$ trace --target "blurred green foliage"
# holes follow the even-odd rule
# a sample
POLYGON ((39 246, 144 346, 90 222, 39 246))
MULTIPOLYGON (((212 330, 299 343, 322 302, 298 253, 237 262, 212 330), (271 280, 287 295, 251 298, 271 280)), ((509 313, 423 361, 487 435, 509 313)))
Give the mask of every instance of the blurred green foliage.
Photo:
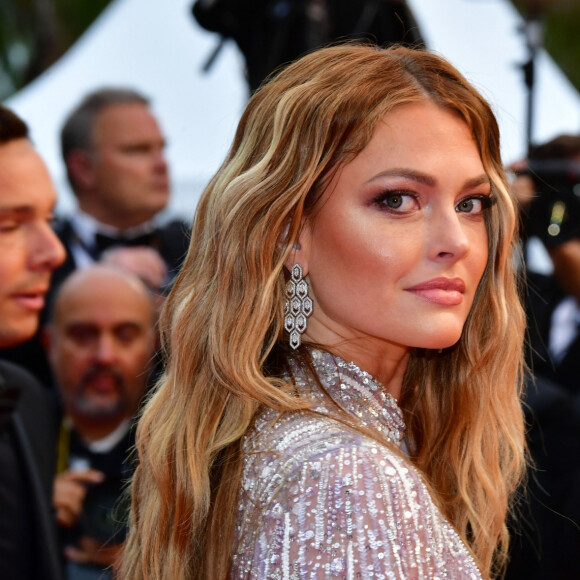
POLYGON ((91 24, 112 0, 0 0, 0 101, 32 80, 59 58, 91 24))
POLYGON ((58 5, 58 9, 60 17, 65 29, 66 39, 69 44, 72 44, 88 27, 112 0, 54 0, 55 4, 58 5))
POLYGON ((535 12, 540 16, 544 23, 544 46, 575 87, 580 90, 580 0, 512 0, 524 18, 535 12))

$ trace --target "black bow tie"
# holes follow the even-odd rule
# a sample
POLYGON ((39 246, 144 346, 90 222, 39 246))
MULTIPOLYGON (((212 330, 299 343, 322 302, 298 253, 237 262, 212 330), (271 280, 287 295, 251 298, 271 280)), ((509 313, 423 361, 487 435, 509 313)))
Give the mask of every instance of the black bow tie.
POLYGON ((156 231, 152 231, 152 232, 131 238, 122 236, 114 237, 99 233, 95 234, 95 241, 94 246, 96 255, 99 256, 108 249, 115 247, 124 247, 147 246, 159 249, 159 239, 156 231))

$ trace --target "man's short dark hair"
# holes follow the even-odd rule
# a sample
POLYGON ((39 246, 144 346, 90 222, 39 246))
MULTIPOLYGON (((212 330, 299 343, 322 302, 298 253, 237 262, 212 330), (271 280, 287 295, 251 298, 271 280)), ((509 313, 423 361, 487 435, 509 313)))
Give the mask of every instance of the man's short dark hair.
POLYGON ((21 118, 12 111, 0 104, 0 145, 16 139, 28 138, 29 132, 27 125, 21 118))
POLYGON ((135 90, 123 88, 104 88, 86 95, 79 105, 70 113, 61 130, 61 153, 65 162, 71 151, 79 149, 86 151, 90 150, 92 146, 92 130, 96 118, 102 110, 110 106, 122 104, 138 104, 149 105, 149 99, 135 90))
POLYGON ((529 157, 535 160, 544 160, 548 159, 553 160, 557 159, 564 160, 574 158, 580 156, 580 135, 572 134, 563 134, 543 144, 532 147, 529 157))

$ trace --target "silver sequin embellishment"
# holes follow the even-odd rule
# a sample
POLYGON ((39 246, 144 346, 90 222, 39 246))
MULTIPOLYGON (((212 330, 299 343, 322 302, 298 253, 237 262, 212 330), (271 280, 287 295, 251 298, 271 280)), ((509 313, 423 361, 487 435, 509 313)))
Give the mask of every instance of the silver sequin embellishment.
POLYGON ((398 446, 403 438, 405 428, 401 412, 392 396, 368 374, 352 363, 319 351, 312 351, 314 365, 322 384, 334 403, 298 368, 293 368, 299 391, 312 396, 314 412, 279 413, 271 409, 262 411, 244 441, 244 466, 231 579, 310 579, 481 579, 480 573, 473 559, 454 530, 437 509, 414 467, 388 445, 398 446), (347 423, 373 430, 390 444, 382 444, 344 424, 345 418, 336 408, 335 402, 346 412, 347 423))

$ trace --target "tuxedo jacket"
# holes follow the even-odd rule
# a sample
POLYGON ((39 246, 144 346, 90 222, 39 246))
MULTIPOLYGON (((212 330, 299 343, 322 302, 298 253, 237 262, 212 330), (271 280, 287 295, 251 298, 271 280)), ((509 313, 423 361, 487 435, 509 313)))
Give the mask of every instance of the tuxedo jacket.
POLYGON ((56 441, 58 420, 55 405, 48 396, 46 390, 26 371, 6 361, 0 361, 0 575, 3 580, 61 580, 61 563, 57 539, 56 520, 52 504, 52 490, 55 473, 56 441))
POLYGON ((527 276, 526 306, 528 322, 528 335, 529 343, 527 356, 531 369, 534 374, 541 376, 561 386, 572 394, 580 396, 580 332, 573 341, 563 359, 557 363, 553 360, 548 348, 552 314, 561 301, 568 296, 561 289, 553 276, 546 276, 531 272, 527 276))
POLYGON ((549 578, 580 578, 580 481, 580 395, 573 395, 564 388, 549 381, 540 376, 534 377, 529 376, 526 386, 525 410, 527 426, 527 443, 532 462, 528 467, 527 480, 519 495, 519 500, 514 516, 510 522, 510 558, 504 580, 543 580, 549 578))
MULTIPOLYGON (((169 272, 169 277, 173 278, 177 273, 183 262, 189 246, 190 234, 189 227, 182 221, 174 220, 156 229, 151 242, 151 247, 157 250, 167 265, 169 272)), ((76 237, 69 220, 63 219, 55 226, 55 231, 66 250, 67 257, 64 263, 53 272, 51 290, 57 288, 67 276, 77 269, 77 265, 71 252, 71 247, 76 237)))
POLYGON ((529 272, 525 297, 528 322, 528 363, 535 376, 528 376, 524 408, 527 422, 527 442, 532 463, 528 468, 528 480, 521 494, 521 500, 514 518, 510 523, 511 542, 509 563, 505 576, 506 580, 557 578, 580 578, 580 559, 576 556, 580 550, 580 340, 577 336, 563 360, 555 364, 548 349, 552 315, 555 309, 566 296, 552 277, 529 272))

